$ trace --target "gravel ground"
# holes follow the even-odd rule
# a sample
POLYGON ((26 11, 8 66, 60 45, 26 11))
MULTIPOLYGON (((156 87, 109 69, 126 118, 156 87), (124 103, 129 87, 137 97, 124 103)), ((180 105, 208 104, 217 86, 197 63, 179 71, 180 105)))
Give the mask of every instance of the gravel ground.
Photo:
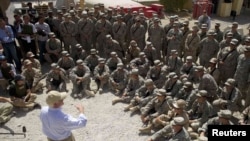
MULTIPOLYGON (((123 109, 126 104, 118 103, 112 107, 111 100, 116 97, 112 93, 108 92, 103 94, 98 94, 93 98, 74 99, 69 95, 65 100, 65 104, 62 109, 67 113, 68 113, 76 117, 78 113, 74 105, 80 103, 85 106, 85 114, 88 119, 87 127, 79 129, 73 131, 77 141, 81 141, 85 140, 92 141, 118 141, 144 141, 149 137, 146 135, 139 135, 138 129, 142 126, 139 115, 135 115, 131 116, 129 112, 124 112, 123 109)), ((36 109, 32 111, 25 111, 21 109, 15 109, 17 112, 16 116, 14 117, 8 122, 3 126, 0 127, 0 139, 2 141, 45 141, 46 137, 41 130, 41 124, 39 119, 39 115, 40 111, 36 109), (2 133, 22 133, 22 127, 25 126, 27 130, 27 135, 25 139, 23 135, 5 135, 1 134, 2 133)), ((221 29, 223 29, 230 25, 232 21, 230 18, 221 18, 213 15, 212 25, 216 22, 221 22, 221 29)), ((240 27, 245 30, 249 23, 250 17, 242 15, 235 19, 241 24, 240 27)), ((37 102, 41 103, 42 107, 46 105, 45 101, 46 95, 44 90, 42 94, 38 94, 37 102)), ((48 69, 48 63, 43 68, 43 72, 46 72, 48 69)), ((72 84, 68 83, 69 94, 71 92, 72 84)), ((167 19, 162 20, 163 26, 169 21, 167 19)), ((96 85, 93 83, 91 83, 91 88, 95 90, 96 85)), ((190 28, 194 21, 195 20, 190 20, 190 28)), ((186 19, 188 18, 180 18, 180 22, 186 19)))

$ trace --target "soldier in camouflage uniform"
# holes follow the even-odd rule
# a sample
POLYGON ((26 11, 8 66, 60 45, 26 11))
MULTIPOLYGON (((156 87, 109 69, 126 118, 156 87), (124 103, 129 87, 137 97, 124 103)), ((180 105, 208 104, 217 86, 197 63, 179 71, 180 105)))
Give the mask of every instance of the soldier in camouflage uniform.
POLYGON ((210 30, 209 32, 208 30, 207 37, 200 41, 200 45, 198 49, 199 61, 200 63, 199 64, 203 66, 207 67, 210 59, 214 57, 217 57, 217 54, 219 50, 219 44, 216 40, 215 38, 214 40, 214 31, 210 30))
POLYGON ((153 79, 147 79, 146 81, 145 79, 145 84, 142 86, 137 90, 136 91, 135 96, 131 101, 129 105, 124 108, 124 111, 126 111, 130 110, 132 112, 131 114, 139 110, 143 107, 146 106, 147 103, 153 99, 156 95, 158 91, 158 90, 154 84, 155 83, 151 80, 153 79))
POLYGON ((112 105, 117 104, 115 103, 121 102, 130 103, 133 98, 134 98, 136 90, 140 88, 143 84, 144 86, 144 80, 139 74, 139 70, 137 69, 132 69, 129 75, 129 77, 127 85, 121 97, 120 98, 116 98, 113 100, 112 101, 112 105))
POLYGON ((94 70, 95 68, 98 64, 98 59, 101 57, 97 55, 97 53, 96 49, 91 49, 90 54, 91 55, 88 55, 84 61, 85 63, 89 68, 92 74, 94 73, 94 70))
POLYGON ((72 59, 67 51, 64 51, 60 54, 62 54, 62 57, 58 60, 57 64, 58 64, 60 68, 64 69, 67 75, 69 75, 70 70, 74 68, 72 67, 75 67, 75 60, 74 62, 73 57, 72 59))
POLYGON ((154 23, 153 25, 149 27, 148 31, 149 41, 151 41, 156 50, 156 57, 159 59, 161 59, 161 53, 163 42, 164 35, 165 35, 163 27, 162 27, 159 25, 160 21, 160 19, 156 18, 155 20, 154 18, 154 23))
POLYGON ((63 39, 64 45, 64 50, 65 50, 71 53, 69 54, 73 56, 74 56, 75 50, 75 46, 77 43, 76 39, 77 31, 77 26, 74 22, 70 20, 71 16, 69 14, 65 14, 64 16, 64 20, 59 26, 60 33, 63 39), (71 49, 70 47, 71 45, 71 49))
POLYGON ((201 29, 201 31, 197 34, 200 36, 200 40, 204 40, 202 39, 206 38, 208 29, 206 24, 202 24, 201 29))
POLYGON ((223 49, 218 53, 218 67, 220 72, 221 72, 220 76, 220 80, 223 84, 228 78, 233 78, 234 75, 236 70, 237 64, 239 62, 237 62, 239 55, 239 54, 236 48, 237 48, 238 39, 232 39, 231 43, 230 41, 230 46, 223 49))
POLYGON ((153 119, 163 114, 167 114, 171 107, 170 107, 169 103, 169 99, 172 99, 168 97, 167 98, 167 94, 165 90, 163 89, 159 89, 157 93, 156 92, 156 97, 155 97, 148 102, 147 105, 142 108, 141 109, 141 119, 143 123, 148 123, 148 126, 144 128, 140 128, 139 131, 141 132, 145 132, 145 130, 149 130, 151 131, 153 119))
POLYGON ((195 73, 194 72, 196 65, 193 61, 193 57, 191 56, 187 56, 185 60, 187 61, 183 64, 183 65, 180 70, 180 77, 186 77, 189 79, 187 80, 193 81, 195 77, 195 73))
POLYGON ((55 62, 57 62, 59 59, 62 48, 61 50, 61 41, 57 38, 56 37, 56 36, 54 32, 50 32, 52 33, 49 33, 49 38, 46 43, 46 52, 44 56, 45 60, 50 63, 55 62))
POLYGON ((76 44, 76 48, 77 52, 76 53, 76 57, 75 55, 73 59, 75 60, 82 59, 80 60, 85 60, 86 56, 87 58, 87 53, 86 52, 80 44, 76 44))
POLYGON ((177 79, 179 78, 178 77, 176 73, 174 72, 170 72, 172 73, 169 73, 168 77, 167 75, 168 78, 163 87, 161 88, 165 89, 168 93, 171 93, 171 96, 174 97, 179 91, 182 87, 183 85, 181 81, 177 79))
POLYGON ((106 35, 111 33, 112 27, 111 23, 107 20, 104 14, 105 13, 101 13, 101 19, 97 21, 97 23, 95 25, 96 34, 97 46, 97 50, 100 51, 98 52, 103 54, 104 50, 104 44, 103 44, 106 40, 106 35))
POLYGON ((134 59, 130 61, 130 68, 132 69, 137 68, 139 70, 139 74, 144 78, 145 78, 149 69, 149 63, 148 59, 147 59, 145 54, 144 52, 140 52, 139 57, 134 59))
POLYGON ((40 81, 41 75, 42 77, 41 71, 37 69, 32 67, 32 62, 28 60, 24 65, 25 65, 25 69, 23 70, 21 74, 25 77, 26 81, 31 89, 31 91, 32 93, 41 92, 43 87, 43 85, 40 81))
POLYGON ((46 91, 48 92, 52 90, 56 90, 60 92, 64 92, 67 91, 66 87, 66 83, 67 79, 66 76, 66 72, 62 69, 55 63, 52 63, 51 65, 51 69, 48 74, 46 78, 46 86, 48 90, 46 91))
POLYGON ((140 19, 136 18, 138 19, 135 19, 136 22, 131 26, 130 31, 131 40, 135 40, 138 45, 138 46, 142 51, 145 46, 144 44, 145 40, 145 34, 146 30, 144 26, 141 23, 140 19))
POLYGON ((111 56, 107 59, 106 64, 109 68, 111 74, 114 70, 118 69, 117 68, 117 64, 119 63, 122 63, 122 61, 118 56, 116 52, 111 52, 110 55, 111 56))
POLYGON ((93 10, 92 12, 91 9, 88 13, 88 15, 90 19, 91 21, 92 19, 93 25, 94 25, 93 30, 91 34, 92 34, 92 39, 90 39, 92 43, 93 48, 96 48, 96 37, 97 33, 95 27, 96 22, 97 24, 97 20, 94 16, 93 10))
POLYGON ((157 56, 157 51, 155 47, 153 46, 151 42, 146 42, 146 46, 143 51, 145 54, 148 60, 149 60, 150 66, 154 65, 154 60, 159 59, 160 59, 160 56, 157 56))
POLYGON ((109 81, 111 88, 111 90, 115 91, 115 95, 119 96, 124 90, 127 84, 128 80, 128 72, 124 67, 123 63, 118 63, 117 65, 117 69, 112 72, 110 76, 110 83, 109 81))
POLYGON ((212 113, 212 109, 213 109, 212 105, 208 102, 206 97, 207 97, 208 92, 205 90, 201 90, 195 95, 197 95, 197 99, 194 103, 193 102, 192 109, 188 111, 190 119, 190 125, 194 132, 196 132, 198 129, 200 127, 208 120, 212 113))
POLYGON ((77 97, 81 97, 80 98, 84 95, 90 96, 94 96, 95 95, 91 92, 89 87, 90 83, 90 71, 88 67, 83 63, 83 60, 79 59, 76 62, 77 66, 76 66, 71 70, 70 75, 71 80, 73 84, 73 88, 72 93, 75 98, 77 97))
POLYGON ((32 62, 32 67, 37 68, 35 69, 41 70, 41 65, 38 59, 36 59, 34 54, 31 52, 27 52, 26 57, 28 59, 32 62))
POLYGON ((215 30, 214 28, 215 34, 216 32, 215 38, 218 42, 219 44, 223 39, 223 33, 220 29, 220 23, 215 23, 215 30))
POLYGON ((104 47, 103 51, 104 49, 104 52, 100 52, 100 54, 101 58, 103 56, 104 58, 108 58, 110 57, 110 53, 113 51, 115 51, 117 54, 119 58, 124 58, 124 54, 123 56, 124 52, 123 49, 116 40, 112 39, 112 38, 110 34, 109 34, 107 35, 106 36, 106 40, 103 46, 104 47))
POLYGON ((231 26, 231 29, 225 32, 224 36, 227 36, 225 35, 229 32, 232 32, 233 36, 233 38, 238 40, 237 47, 242 41, 242 37, 240 33, 238 31, 238 23, 237 22, 233 22, 231 26))
POLYGON ((9 121, 14 115, 13 111, 13 107, 12 102, 10 99, 11 98, 0 97, 0 114, 1 112, 0 117, 0 124, 2 125, 9 121))
POLYGON ((171 52, 167 62, 168 70, 170 72, 175 72, 179 77, 180 73, 180 70, 183 64, 182 60, 179 56, 178 58, 178 54, 177 50, 171 50, 171 52))
POLYGON ((126 63, 128 63, 132 60, 138 57, 139 57, 139 52, 140 54, 141 50, 138 46, 135 40, 131 40, 130 43, 130 45, 127 50, 125 54, 126 57, 125 58, 126 63))
POLYGON ((74 10, 70 10, 69 13, 71 17, 71 19, 76 25, 80 19, 76 14, 74 10))
POLYGON ((53 31, 58 39, 62 42, 62 37, 60 33, 60 29, 59 28, 61 27, 57 26, 61 24, 62 21, 63 23, 63 14, 61 10, 57 10, 57 17, 52 20, 54 26, 52 27, 53 31))
POLYGON ((228 32, 224 40, 222 40, 219 44, 220 50, 224 49, 226 47, 230 46, 230 43, 233 37, 233 34, 230 32, 228 32))
POLYGON ((103 58, 99 58, 98 61, 98 65, 95 67, 94 72, 94 77, 96 84, 97 82, 97 88, 98 86, 97 92, 98 90, 100 95, 103 92, 104 86, 105 85, 109 82, 110 73, 109 69, 107 65, 105 65, 105 59, 103 58))
POLYGON ((166 76, 168 72, 167 70, 167 66, 163 65, 163 63, 159 60, 155 60, 154 62, 154 66, 150 67, 149 72, 148 70, 146 78, 148 79, 152 79, 154 83, 157 88, 162 88, 166 79, 166 76))
POLYGON ((187 56, 191 56, 193 57, 193 61, 196 62, 197 58, 197 53, 200 41, 200 38, 198 34, 197 34, 199 30, 198 26, 193 26, 192 28, 192 32, 188 35, 187 36, 187 37, 185 41, 184 54, 184 59, 185 61, 187 56))
POLYGON ((217 65, 218 61, 217 58, 211 58, 209 62, 208 68, 207 68, 206 72, 210 74, 212 76, 213 76, 217 84, 219 84, 220 72, 218 68, 217 69, 217 65))
POLYGON ((181 43, 181 53, 183 53, 178 55, 182 58, 184 54, 185 42, 187 37, 191 32, 192 34, 192 32, 189 27, 189 21, 185 21, 182 23, 183 27, 181 30, 183 35, 183 37, 181 43))
POLYGON ((119 15, 117 17, 117 21, 113 23, 115 24, 112 25, 112 31, 114 39, 119 42, 120 46, 123 48, 124 52, 126 49, 124 45, 125 41, 126 31, 127 33, 127 28, 126 23, 123 22, 122 17, 123 16, 119 15))
POLYGON ((242 94, 242 98, 245 99, 245 107, 249 106, 250 102, 250 93, 249 95, 250 89, 250 46, 247 46, 245 49, 245 50, 244 54, 240 55, 238 59, 238 63, 234 77, 236 81, 238 87, 242 94))
POLYGON ((240 119, 239 124, 242 125, 250 125, 250 106, 249 106, 245 108, 242 113, 242 119, 240 119))
POLYGON ((88 17, 87 13, 88 12, 84 11, 82 13, 82 18, 79 20, 78 25, 78 31, 80 35, 80 41, 81 41, 80 43, 84 48, 87 53, 89 53, 92 46, 92 39, 93 35, 94 25, 93 21, 89 18, 88 17))

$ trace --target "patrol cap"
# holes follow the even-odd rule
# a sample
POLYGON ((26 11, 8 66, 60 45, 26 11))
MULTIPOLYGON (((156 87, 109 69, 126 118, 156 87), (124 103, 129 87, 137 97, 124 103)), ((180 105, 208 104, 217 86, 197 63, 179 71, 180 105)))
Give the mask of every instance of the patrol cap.
POLYGON ((170 124, 173 126, 177 126, 175 125, 180 126, 181 126, 185 125, 185 121, 183 117, 174 117, 170 124))
POLYGON ((140 51, 139 56, 142 57, 146 56, 144 52, 141 52, 140 51))
POLYGON ((204 67, 202 66, 196 66, 195 69, 195 71, 204 71, 204 67))
POLYGON ((235 86, 236 84, 236 83, 235 79, 230 78, 229 77, 225 83, 225 85, 230 86, 235 86))
POLYGON ((207 33, 207 35, 215 35, 215 34, 214 30, 209 30, 207 33))
POLYGON ((60 53, 64 56, 66 56, 68 53, 68 51, 63 51, 60 53))
POLYGON ((178 78, 177 74, 174 72, 170 72, 172 73, 169 73, 168 77, 171 78, 178 78))
POLYGON ((223 105, 226 105, 227 103, 227 101, 223 99, 219 98, 219 99, 214 100, 212 104, 214 106, 219 107, 223 105))
POLYGON ((137 11, 133 11, 132 14, 133 15, 137 15, 139 13, 137 11))
POLYGON ((135 40, 131 40, 130 44, 132 45, 130 46, 137 46, 137 44, 135 40))
POLYGON ((119 20, 122 19, 122 16, 120 14, 115 17, 119 20))
POLYGON ((147 46, 151 47, 152 46, 152 42, 147 41, 146 44, 147 46))
POLYGON ((55 33, 54 32, 50 32, 49 35, 49 37, 53 37, 51 38, 56 37, 55 33))
POLYGON ((64 17, 66 17, 70 18, 72 16, 68 13, 66 13, 65 12, 64 17))
POLYGON ((221 23, 217 22, 216 21, 215 26, 220 26, 220 24, 221 23))
POLYGON ((230 119, 232 117, 232 113, 231 110, 221 110, 216 114, 218 114, 218 118, 219 117, 227 119, 230 119))
POLYGON ((26 66, 32 64, 32 62, 28 59, 27 58, 24 62, 25 67, 26 66))
POLYGON ((83 10, 81 7, 78 7, 77 10, 79 12, 83 10))
POLYGON ((184 109, 186 106, 186 102, 182 99, 180 99, 172 103, 173 107, 179 109, 184 109))
POLYGON ((132 75, 138 75, 139 74, 139 70, 137 69, 132 69, 131 72, 132 75))
POLYGON ((96 49, 92 49, 90 50, 91 54, 96 54, 97 53, 96 49))
POLYGON ((164 64, 159 60, 155 60, 154 63, 155 66, 162 66, 164 64))
POLYGON ((59 15, 63 15, 63 12, 61 10, 57 10, 57 14, 59 15))
POLYGON ((106 17, 105 13, 100 13, 100 17, 103 18, 105 18, 106 17))
POLYGON ((193 84, 189 81, 188 81, 184 83, 183 88, 189 88, 193 87, 193 84))
POLYGON ((104 64, 105 63, 105 59, 103 58, 99 58, 98 61, 100 64, 104 64))
POLYGON ((229 37, 233 37, 233 33, 232 32, 228 32, 226 36, 229 37))
POLYGON ((103 3, 99 3, 99 4, 100 7, 104 7, 104 4, 103 3))
POLYGON ((144 18, 145 17, 144 13, 139 13, 139 17, 142 18, 144 18))
POLYGON ((195 24, 192 28, 192 30, 197 31, 199 30, 199 27, 196 25, 195 24))
POLYGON ((193 60, 193 57, 192 56, 188 56, 187 55, 186 60, 193 60))
POLYGON ((155 94, 158 96, 166 96, 167 94, 166 95, 166 90, 164 89, 159 89, 157 93, 155 94))
POLYGON ((82 48, 82 47, 78 42, 75 46, 77 49, 82 48))
POLYGON ((109 54, 112 56, 117 56, 117 53, 114 51, 113 51, 109 54))
POLYGON ((207 24, 202 24, 201 27, 201 29, 206 29, 207 28, 207 24))
POLYGON ((57 69, 61 67, 56 63, 52 63, 51 66, 52 69, 57 69))
POLYGON ((169 19, 172 20, 170 19, 174 20, 175 18, 175 16, 170 16, 169 19))
POLYGON ((8 59, 3 55, 0 55, 0 61, 4 61, 8 59))
POLYGON ((179 23, 175 21, 172 26, 174 27, 178 27, 179 23))
POLYGON ((171 54, 178 54, 177 50, 171 50, 171 54))
POLYGON ((94 8, 96 9, 100 7, 99 6, 98 4, 94 4, 94 8))
POLYGON ((23 75, 19 74, 17 74, 16 76, 15 74, 14 81, 16 81, 16 82, 21 80, 25 80, 25 77, 23 75))
POLYGON ((106 37, 108 39, 112 39, 112 36, 109 34, 107 34, 106 37))
POLYGON ((148 85, 153 85, 154 83, 152 79, 146 79, 145 82, 146 87, 148 85))
POLYGON ((182 24, 185 26, 189 25, 189 21, 184 21, 182 24))
POLYGON ((208 93, 207 92, 206 90, 199 90, 197 94, 196 95, 196 96, 201 97, 206 97, 208 93))
POLYGON ((215 64, 217 64, 218 61, 217 58, 211 58, 209 62, 215 64))
POLYGON ((117 68, 123 68, 124 66, 124 64, 122 63, 118 63, 117 66, 117 68))
POLYGON ((30 51, 28 53, 27 51, 26 57, 29 58, 36 56, 30 51))
POLYGON ((245 52, 250 52, 250 46, 245 46, 244 51, 245 52))
POLYGON ((78 59, 76 62, 77 65, 83 65, 83 60, 82 59, 78 59))
POLYGON ((234 38, 234 39, 231 40, 230 44, 237 45, 238 41, 238 40, 234 38))
POLYGON ((49 92, 46 98, 46 103, 51 107, 57 102, 58 102, 65 99, 67 96, 66 92, 61 92, 53 90, 49 92))
POLYGON ((83 16, 87 16, 88 12, 87 14, 87 11, 84 10, 84 12, 83 10, 81 15, 83 16))
POLYGON ((70 10, 69 13, 71 15, 75 15, 75 11, 74 10, 70 10))
POLYGON ((232 25, 238 25, 238 22, 233 22, 232 25))

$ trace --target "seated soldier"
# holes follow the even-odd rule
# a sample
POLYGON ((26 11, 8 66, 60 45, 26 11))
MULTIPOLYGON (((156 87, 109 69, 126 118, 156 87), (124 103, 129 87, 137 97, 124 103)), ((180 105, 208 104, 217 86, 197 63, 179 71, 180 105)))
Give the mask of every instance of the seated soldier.
POLYGON ((163 114, 167 114, 171 107, 170 108, 169 102, 171 99, 171 97, 167 96, 167 94, 165 90, 163 89, 159 89, 157 93, 156 92, 156 97, 152 99, 152 100, 147 103, 147 105, 142 108, 141 109, 141 119, 144 124, 147 124, 147 127, 140 128, 139 131, 142 132, 147 133, 151 133, 152 125, 153 120, 158 117, 158 116, 163 114))
POLYGON ((16 71, 14 65, 9 63, 7 63, 7 58, 5 56, 1 55, 0 58, 0 64, 1 62, 0 67, 0 85, 3 91, 7 92, 7 88, 10 83, 14 78, 15 74, 16 76, 16 71))
POLYGON ((91 49, 90 51, 90 55, 88 55, 84 61, 85 63, 89 68, 92 74, 94 73, 94 70, 95 68, 98 64, 98 59, 101 57, 97 55, 97 53, 96 49, 91 49))
POLYGON ((71 70, 70 75, 71 80, 73 84, 73 88, 72 92, 74 98, 79 97, 81 98, 84 95, 91 96, 95 96, 90 90, 89 86, 90 84, 90 71, 88 67, 83 63, 83 60, 79 59, 76 62, 77 66, 76 66, 71 70))
POLYGON ((250 125, 250 106, 249 106, 245 108, 242 113, 242 116, 239 122, 240 125, 250 125))
POLYGON ((40 81, 42 77, 41 71, 37 69, 32 67, 32 62, 30 60, 26 60, 24 66, 25 64, 25 68, 21 74, 25 77, 26 81, 27 82, 29 87, 31 88, 31 92, 35 93, 36 92, 42 92, 43 85, 40 81))
POLYGON ((147 79, 146 81, 145 79, 145 84, 142 86, 137 90, 136 89, 135 97, 133 98, 128 106, 126 106, 124 110, 126 111, 129 110, 132 112, 131 114, 139 110, 143 107, 150 101, 155 97, 158 91, 158 90, 154 84, 155 83, 151 80, 153 79, 147 79))
POLYGON ((51 63, 53 62, 57 62, 59 60, 61 51, 62 50, 61 47, 61 42, 60 40, 56 38, 56 36, 54 32, 50 32, 52 33, 49 33, 49 38, 46 43, 46 52, 44 56, 47 62, 51 63))
POLYGON ((15 114, 15 111, 14 113, 13 108, 12 101, 9 99, 11 98, 0 97, 0 125, 5 123, 9 121, 15 114))
POLYGON ((129 75, 129 77, 127 85, 121 97, 117 98, 116 97, 113 101, 112 99, 112 105, 117 104, 115 103, 121 102, 130 103, 133 98, 134 98, 136 90, 140 88, 143 84, 144 86, 144 80, 139 74, 139 70, 137 69, 132 69, 129 75))
MULTIPOLYGON (((31 52, 27 52, 26 57, 26 59, 28 59, 32 62, 32 66, 37 69, 40 70, 41 70, 41 65, 39 60, 35 58, 35 55, 31 52)), ((22 69, 23 71, 23 68, 22 69)))
POLYGON ((103 91, 105 83, 106 84, 109 82, 109 78, 110 74, 109 69, 107 65, 105 65, 105 59, 103 58, 99 58, 98 60, 99 64, 95 67, 94 72, 94 76, 96 84, 97 82, 97 88, 98 86, 97 92, 98 90, 100 95, 103 91))
POLYGON ((80 60, 85 60, 86 56, 87 58, 87 53, 86 52, 80 44, 76 44, 76 49, 77 51, 73 59, 75 60, 82 59, 80 60))
POLYGON ((131 60, 129 64, 130 64, 130 68, 133 69, 135 68, 139 70, 139 75, 143 77, 144 78, 145 78, 149 69, 150 64, 149 63, 148 59, 147 59, 145 54, 144 52, 140 52, 139 57, 135 58, 136 59, 131 60))
POLYGON ((116 70, 117 66, 118 63, 122 63, 122 61, 118 56, 116 52, 111 52, 110 55, 111 57, 108 58, 106 64, 109 68, 111 74, 114 70, 116 70))
POLYGON ((10 86, 9 90, 9 94, 14 106, 22 108, 34 109, 35 108, 41 108, 40 104, 36 103, 35 101, 37 97, 36 94, 32 93, 31 94, 31 90, 26 81, 23 75, 17 74, 14 78, 14 80, 10 86))
POLYGON ((162 88, 166 90, 166 92, 171 93, 171 96, 174 97, 176 96, 182 87, 183 85, 182 83, 178 78, 177 74, 175 72, 171 72, 167 77, 168 77, 167 81, 165 83, 162 88))
POLYGON ((51 65, 51 69, 48 74, 46 78, 46 86, 48 90, 47 89, 47 93, 52 90, 56 90, 60 92, 64 92, 66 91, 67 93, 66 84, 66 80, 67 80, 65 71, 63 70, 65 69, 60 68, 56 63, 52 63, 51 65))
POLYGON ((115 95, 117 95, 117 96, 121 94, 124 90, 127 84, 128 80, 128 72, 124 67, 123 63, 118 63, 117 65, 117 69, 112 72, 110 78, 110 83, 109 81, 111 88, 111 90, 115 91, 115 95))
POLYGON ((69 51, 62 51, 62 56, 58 61, 57 63, 60 68, 64 69, 68 77, 70 71, 72 70, 75 65, 75 63, 73 59, 71 58, 69 53, 67 52, 69 51))

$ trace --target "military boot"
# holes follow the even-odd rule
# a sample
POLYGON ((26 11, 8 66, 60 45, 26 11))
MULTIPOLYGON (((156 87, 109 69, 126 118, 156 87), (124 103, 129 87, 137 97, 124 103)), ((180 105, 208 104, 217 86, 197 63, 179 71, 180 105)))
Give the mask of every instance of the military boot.
POLYGON ((93 91, 88 90, 84 90, 84 93, 89 97, 95 97, 95 95, 93 91))
POLYGON ((117 99, 112 100, 112 105, 116 104, 117 103, 122 101, 122 99, 121 98, 117 98, 117 99))
POLYGON ((134 106, 130 104, 124 108, 124 111, 127 111, 132 107, 134 106))
POLYGON ((135 106, 128 109, 131 111, 131 114, 139 110, 139 107, 137 106, 135 106))
POLYGON ((152 129, 152 124, 149 124, 149 125, 143 128, 141 128, 139 129, 140 133, 150 134, 152 129))

